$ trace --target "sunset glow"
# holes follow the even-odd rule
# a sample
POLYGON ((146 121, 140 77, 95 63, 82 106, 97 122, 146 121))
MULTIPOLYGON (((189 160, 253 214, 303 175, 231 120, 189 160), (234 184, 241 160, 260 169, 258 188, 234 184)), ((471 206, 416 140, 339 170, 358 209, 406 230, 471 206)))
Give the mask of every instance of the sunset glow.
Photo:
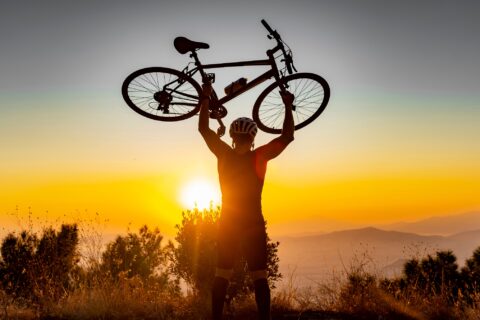
MULTIPOLYGON (((185 210, 220 205, 217 161, 198 131, 198 116, 168 123, 144 118, 129 108, 121 96, 121 82, 132 72, 142 67, 159 66, 181 70, 192 60, 188 55, 181 55, 174 49, 173 40, 177 35, 208 43, 211 48, 198 51, 199 60, 209 64, 266 58, 265 52, 274 46, 259 20, 265 18, 291 47, 298 71, 318 74, 329 82, 332 94, 325 112, 308 126, 295 132, 295 139, 281 155, 269 162, 262 197, 262 208, 271 235, 307 232, 324 232, 350 227, 377 225, 480 211, 480 150, 478 125, 480 121, 480 54, 478 5, 471 2, 464 7, 445 3, 437 5, 397 2, 379 6, 369 2, 273 2, 219 2, 214 4, 198 1, 138 4, 101 2, 94 6, 80 1, 48 6, 41 2, 11 2, 0 12, 2 53, 0 59, 2 74, 0 78, 0 233, 20 229, 16 215, 29 216, 30 211, 52 223, 86 220, 97 214, 107 222, 105 232, 145 224, 159 227, 166 234, 173 236, 185 210)), ((263 83, 225 104, 229 114, 222 120, 227 127, 237 117, 252 116, 252 107, 267 83, 263 83)), ((266 71, 264 67, 210 69, 215 75, 214 90, 220 97, 231 82, 242 77, 252 79, 266 71)), ((255 139, 256 148, 278 136, 259 131, 255 139)), ((231 138, 226 134, 221 140, 231 146, 231 138)), ((211 120, 211 129, 216 130, 219 124, 211 120)))
POLYGON ((216 206, 220 204, 220 192, 218 188, 211 182, 205 179, 196 179, 188 182, 182 187, 180 196, 182 204, 188 209, 191 209, 196 207, 200 209, 208 209, 211 205, 216 206))

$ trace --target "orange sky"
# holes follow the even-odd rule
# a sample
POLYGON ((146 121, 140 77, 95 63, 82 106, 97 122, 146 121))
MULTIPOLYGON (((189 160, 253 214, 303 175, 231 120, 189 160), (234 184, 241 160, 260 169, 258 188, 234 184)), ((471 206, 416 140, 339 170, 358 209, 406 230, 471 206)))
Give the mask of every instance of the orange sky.
MULTIPOLYGON (((215 158, 209 152, 197 131, 196 117, 182 122, 164 123, 144 118, 130 110, 120 96, 121 83, 128 74, 141 67, 158 65, 182 69, 190 60, 173 49, 173 37, 181 35, 210 43, 211 49, 199 52, 203 62, 221 62, 262 58, 272 45, 259 21, 265 17, 293 49, 297 69, 319 74, 326 78, 332 89, 331 100, 325 111, 315 122, 296 133, 296 139, 282 155, 269 164, 263 199, 264 213, 273 234, 310 232, 401 221, 480 210, 480 99, 478 87, 480 71, 480 47, 477 40, 480 27, 474 9, 438 6, 434 12, 429 4, 399 2, 384 6, 374 2, 299 2, 219 3, 212 7, 193 0, 188 6, 178 3, 119 4, 106 1, 93 6, 80 2, 49 7, 39 3, 26 7, 20 2, 9 2, 10 10, 0 11, 0 41, 2 45, 0 91, 0 222, 5 229, 18 228, 14 212, 25 218, 30 210, 43 221, 79 221, 91 219, 96 214, 107 220, 109 230, 122 230, 145 223, 158 226, 171 236, 185 206, 181 200, 182 190, 193 180, 203 179, 217 185, 215 158)), ((263 86, 228 104, 227 125, 238 116, 251 116, 251 107, 263 86)), ((221 93, 226 85, 240 77, 252 78, 264 70, 237 69, 216 72, 215 90, 221 93)), ((260 132, 256 142, 257 147, 275 136, 260 132)))
MULTIPOLYGON (((480 188, 480 171, 449 170, 435 171, 414 170, 397 172, 360 172, 350 169, 341 175, 329 173, 325 169, 310 173, 300 170, 301 165, 284 164, 290 156, 285 155, 283 159, 270 163, 263 199, 264 213, 273 234, 325 231, 350 226, 386 223, 396 221, 410 221, 435 215, 453 214, 478 209, 478 196, 480 188), (297 170, 298 174, 291 174, 291 170, 297 170)), ((14 179, 5 180, 0 189, 1 211, 12 213, 18 205, 19 214, 24 217, 30 209, 40 220, 55 219, 66 222, 88 220, 98 213, 102 219, 108 219, 109 228, 125 231, 129 224, 136 226, 143 223, 158 226, 171 236, 174 232, 174 225, 180 221, 181 211, 186 207, 181 198, 181 192, 191 180, 204 180, 216 185, 215 162, 205 149, 205 168, 182 168, 179 164, 176 171, 168 173, 135 174, 130 173, 88 174, 64 177, 57 175, 37 176, 27 175, 23 179, 16 175, 14 179)), ((12 223, 12 216, 3 216, 4 221, 12 223)))

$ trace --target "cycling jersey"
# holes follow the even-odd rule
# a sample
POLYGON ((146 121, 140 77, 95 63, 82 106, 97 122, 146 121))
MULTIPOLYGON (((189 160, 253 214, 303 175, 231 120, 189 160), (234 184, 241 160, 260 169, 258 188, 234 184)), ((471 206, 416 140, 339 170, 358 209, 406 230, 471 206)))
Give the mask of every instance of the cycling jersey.
POLYGON ((217 267, 225 269, 232 269, 236 260, 242 252, 246 259, 250 271, 257 270, 265 270, 267 266, 267 246, 265 225, 261 205, 261 198, 266 169, 266 161, 262 160, 257 151, 249 151, 243 154, 239 154, 229 147, 226 151, 218 155, 218 169, 220 185, 222 193, 222 204, 218 240, 218 254, 217 267))
POLYGON ((261 203, 261 198, 266 169, 266 161, 263 162, 257 151, 249 151, 243 154, 239 154, 229 147, 227 150, 218 156, 218 168, 219 178, 222 195, 222 217, 225 219, 232 219, 239 223, 246 223, 246 224, 263 221, 261 203))

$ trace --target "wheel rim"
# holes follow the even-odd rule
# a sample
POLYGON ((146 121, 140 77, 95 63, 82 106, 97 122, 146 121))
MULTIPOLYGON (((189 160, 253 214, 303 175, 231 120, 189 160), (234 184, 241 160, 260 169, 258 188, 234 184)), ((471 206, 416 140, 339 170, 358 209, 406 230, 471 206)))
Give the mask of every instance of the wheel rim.
POLYGON ((147 117, 159 120, 172 121, 187 118, 193 114, 198 110, 199 92, 194 83, 180 74, 179 75, 161 70, 141 70, 137 73, 135 73, 125 80, 124 90, 127 102, 134 110, 147 117))
MULTIPOLYGON (((329 94, 325 92, 325 85, 317 79, 299 76, 298 78, 287 79, 287 90, 291 92, 295 96, 293 113, 295 129, 299 129, 305 126, 315 119, 322 111, 326 104, 325 98, 329 94)), ((258 120, 262 130, 273 133, 280 133, 283 125, 285 107, 279 92, 274 86, 265 96, 258 108, 258 120)))

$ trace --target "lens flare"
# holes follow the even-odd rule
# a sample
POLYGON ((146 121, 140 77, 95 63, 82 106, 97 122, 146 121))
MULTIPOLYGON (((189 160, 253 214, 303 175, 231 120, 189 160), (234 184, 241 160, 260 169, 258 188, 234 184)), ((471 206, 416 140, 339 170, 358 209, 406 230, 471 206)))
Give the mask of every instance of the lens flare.
POLYGON ((180 197, 181 203, 188 209, 192 209, 196 207, 200 209, 208 209, 211 205, 215 206, 220 204, 220 190, 215 184, 210 181, 206 179, 196 179, 188 182, 182 187, 180 197))

